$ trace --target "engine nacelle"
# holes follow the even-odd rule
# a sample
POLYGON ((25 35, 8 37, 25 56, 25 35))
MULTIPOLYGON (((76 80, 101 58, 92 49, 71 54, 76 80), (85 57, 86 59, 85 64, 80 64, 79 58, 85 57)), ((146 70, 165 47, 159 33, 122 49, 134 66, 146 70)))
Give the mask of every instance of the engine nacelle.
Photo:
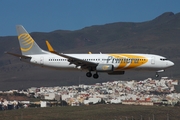
POLYGON ((100 64, 96 67, 96 71, 101 72, 112 72, 114 68, 114 66, 110 64, 100 64))

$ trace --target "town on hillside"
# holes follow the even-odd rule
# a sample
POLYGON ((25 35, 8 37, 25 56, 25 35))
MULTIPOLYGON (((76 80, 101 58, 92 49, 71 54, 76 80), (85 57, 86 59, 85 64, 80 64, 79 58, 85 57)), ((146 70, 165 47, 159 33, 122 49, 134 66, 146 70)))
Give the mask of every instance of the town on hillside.
POLYGON ((133 80, 129 81, 117 81, 109 82, 97 83, 93 85, 84 85, 84 84, 69 86, 44 87, 36 88, 38 87, 32 87, 25 90, 18 90, 0 91, 0 95, 1 99, 0 104, 0 110, 6 110, 23 108, 32 107, 42 107, 61 106, 65 106, 67 105, 72 106, 76 106, 96 104, 113 104, 136 105, 147 105, 151 106, 155 105, 172 106, 180 105, 180 93, 176 92, 175 86, 178 85, 178 80, 169 79, 168 77, 162 77, 161 79, 157 80, 150 78, 140 81, 133 80))

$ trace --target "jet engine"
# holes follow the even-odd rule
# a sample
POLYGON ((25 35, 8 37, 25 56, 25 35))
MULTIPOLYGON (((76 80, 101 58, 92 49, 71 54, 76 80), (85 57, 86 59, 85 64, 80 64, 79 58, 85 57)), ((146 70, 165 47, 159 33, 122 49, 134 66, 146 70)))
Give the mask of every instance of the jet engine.
POLYGON ((96 71, 99 72, 112 72, 114 70, 114 66, 110 64, 100 64, 96 67, 96 71))

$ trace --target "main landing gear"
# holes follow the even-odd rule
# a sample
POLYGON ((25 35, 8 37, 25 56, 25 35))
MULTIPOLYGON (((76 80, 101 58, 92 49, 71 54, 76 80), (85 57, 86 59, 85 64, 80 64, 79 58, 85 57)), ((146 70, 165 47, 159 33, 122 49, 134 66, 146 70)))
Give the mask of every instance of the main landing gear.
MULTIPOLYGON (((92 73, 91 72, 87 72, 86 75, 88 77, 92 77, 92 73)), ((100 76, 96 73, 94 75, 93 73, 93 78, 96 79, 100 76)))

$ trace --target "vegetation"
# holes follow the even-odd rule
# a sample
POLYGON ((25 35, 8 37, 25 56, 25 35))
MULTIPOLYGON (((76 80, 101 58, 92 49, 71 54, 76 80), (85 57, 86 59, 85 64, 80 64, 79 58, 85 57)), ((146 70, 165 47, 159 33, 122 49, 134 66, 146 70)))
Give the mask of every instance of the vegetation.
POLYGON ((150 106, 135 106, 121 105, 119 104, 115 105, 111 104, 107 105, 103 104, 104 105, 92 105, 86 106, 72 107, 68 106, 64 107, 58 107, 38 108, 31 108, 15 110, 4 111, 0 111, 0 118, 3 118, 3 120, 96 120, 128 120, 151 120, 155 119, 153 120, 163 120, 167 119, 174 120, 178 120, 180 117, 179 111, 180 107, 170 107, 150 106))

